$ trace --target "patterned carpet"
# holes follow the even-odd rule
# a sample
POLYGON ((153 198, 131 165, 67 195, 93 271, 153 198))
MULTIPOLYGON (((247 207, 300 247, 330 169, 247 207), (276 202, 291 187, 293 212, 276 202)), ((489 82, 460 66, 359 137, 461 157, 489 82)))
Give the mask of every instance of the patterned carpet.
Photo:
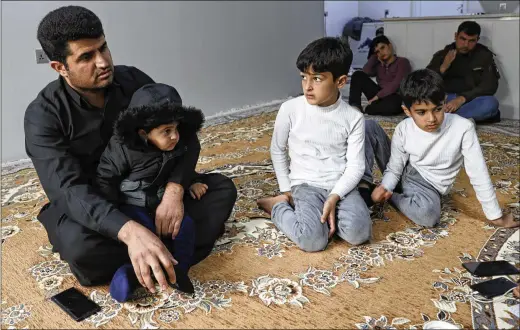
MULTIPOLYGON (((451 195, 444 200, 441 225, 433 229, 418 228, 388 205, 373 210, 374 228, 372 242, 355 248, 335 238, 324 253, 306 253, 299 250, 273 226, 265 214, 256 208, 255 201, 258 197, 278 194, 278 188, 269 157, 269 147, 277 106, 252 110, 211 121, 200 135, 203 148, 198 167, 198 171, 223 173, 234 179, 239 191, 239 196, 225 233, 209 258, 193 268, 190 274, 196 285, 196 297, 187 297, 172 289, 152 295, 141 291, 136 301, 120 304, 111 299, 107 286, 84 288, 79 286, 70 273, 67 264, 51 251, 45 232, 35 216, 46 199, 34 170, 25 165, 18 168, 3 169, 2 184, 2 328, 303 328, 418 329, 431 320, 444 320, 468 328, 517 328, 520 316, 518 300, 510 299, 492 304, 481 304, 470 294, 469 285, 481 280, 472 278, 461 266, 461 262, 472 260, 507 260, 518 263, 520 252, 519 232, 486 226, 481 208, 465 173, 461 172, 451 195), (50 296, 74 285, 103 307, 101 312, 77 324, 49 300, 50 296)), ((520 138, 507 130, 517 124, 479 128, 479 136, 501 204, 509 208, 520 218, 518 166, 519 162, 520 138)), ((385 118, 381 123, 390 136, 399 118, 385 118)))

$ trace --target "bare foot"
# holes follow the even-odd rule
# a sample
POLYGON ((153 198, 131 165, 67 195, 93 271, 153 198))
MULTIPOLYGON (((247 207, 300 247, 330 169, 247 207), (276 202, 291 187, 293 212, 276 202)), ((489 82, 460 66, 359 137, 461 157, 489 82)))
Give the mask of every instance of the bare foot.
POLYGON ((506 228, 512 228, 519 227, 520 225, 520 221, 515 221, 513 215, 510 213, 505 215, 501 218, 497 220, 488 221, 488 223, 494 226, 506 228))
POLYGON ((516 288, 513 289, 513 296, 517 298, 520 298, 520 284, 518 284, 516 288))
POLYGON ((257 200, 257 204, 259 208, 263 210, 269 214, 271 214, 273 206, 281 202, 285 202, 289 203, 289 197, 283 194, 275 197, 270 197, 264 198, 257 200))

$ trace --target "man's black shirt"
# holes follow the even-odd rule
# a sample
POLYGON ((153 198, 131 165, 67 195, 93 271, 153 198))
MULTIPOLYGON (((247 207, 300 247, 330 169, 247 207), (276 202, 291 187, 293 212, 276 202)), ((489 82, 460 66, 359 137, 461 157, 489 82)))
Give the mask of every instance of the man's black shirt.
POLYGON ((113 83, 106 89, 105 104, 103 109, 91 106, 73 89, 61 77, 47 85, 30 104, 25 113, 24 124, 26 153, 31 158, 45 192, 50 201, 50 206, 44 212, 54 209, 53 214, 64 214, 88 228, 115 239, 120 229, 129 219, 114 206, 99 195, 92 185, 99 159, 112 135, 113 124, 120 112, 127 107, 134 92, 145 84, 155 83, 150 77, 135 67, 115 66, 113 83))

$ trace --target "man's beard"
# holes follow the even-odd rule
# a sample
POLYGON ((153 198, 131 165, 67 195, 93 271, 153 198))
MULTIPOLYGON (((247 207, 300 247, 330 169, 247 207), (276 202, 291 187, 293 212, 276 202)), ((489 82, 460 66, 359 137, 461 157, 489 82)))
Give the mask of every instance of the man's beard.
POLYGON ((77 89, 82 92, 87 93, 98 93, 107 89, 113 82, 114 77, 113 74, 113 68, 111 68, 112 75, 111 80, 106 82, 107 83, 103 86, 86 86, 82 85, 80 80, 76 79, 76 75, 72 73, 67 69, 69 73, 69 79, 72 85, 77 89))

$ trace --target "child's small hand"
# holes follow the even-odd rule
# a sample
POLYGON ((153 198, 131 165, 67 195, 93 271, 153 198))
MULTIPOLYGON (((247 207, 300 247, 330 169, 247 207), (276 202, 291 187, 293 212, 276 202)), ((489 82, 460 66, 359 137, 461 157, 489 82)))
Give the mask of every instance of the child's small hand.
POLYGON ((202 197, 207 191, 208 187, 206 184, 200 183, 195 183, 191 185, 189 189, 191 197, 194 199, 200 200, 202 197))
POLYGON ((391 198, 391 197, 393 193, 385 189, 384 186, 380 185, 373 190, 371 197, 374 202, 382 202, 386 201, 391 198))

